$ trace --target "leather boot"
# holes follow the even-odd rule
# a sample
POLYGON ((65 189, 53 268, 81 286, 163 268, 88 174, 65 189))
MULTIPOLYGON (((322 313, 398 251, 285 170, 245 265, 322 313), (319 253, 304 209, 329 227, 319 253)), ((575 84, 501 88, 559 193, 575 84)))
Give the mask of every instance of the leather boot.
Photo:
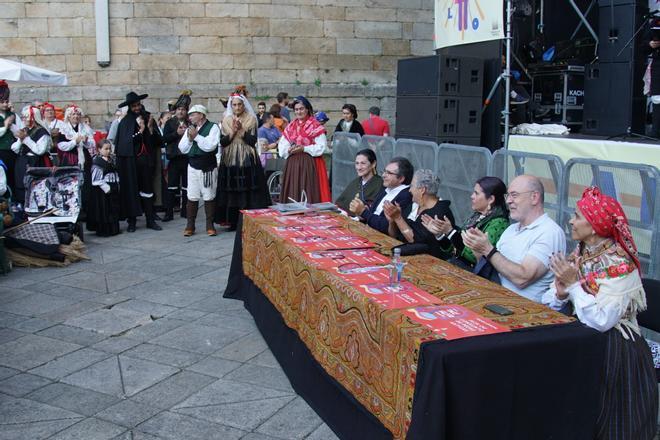
POLYGON ((216 236, 217 234, 216 230, 214 227, 213 222, 215 211, 215 201, 213 200, 211 201, 205 201, 204 204, 206 220, 206 231, 209 236, 216 236))
POLYGON ((162 227, 156 223, 156 218, 154 208, 154 202, 153 197, 145 198, 147 197, 142 197, 142 202, 145 215, 146 219, 146 227, 150 229, 158 231, 162 230, 162 227))
POLYGON ((187 236, 192 236, 195 231, 195 222, 198 210, 199 201, 192 201, 188 200, 186 205, 187 217, 187 224, 182 235, 187 236))
POLYGON ((175 197, 175 192, 168 189, 165 194, 165 215, 162 221, 164 222, 168 222, 173 220, 174 207, 175 197))
POLYGON ((127 220, 128 225, 127 230, 127 232, 131 233, 136 231, 136 218, 134 217, 129 217, 127 220))

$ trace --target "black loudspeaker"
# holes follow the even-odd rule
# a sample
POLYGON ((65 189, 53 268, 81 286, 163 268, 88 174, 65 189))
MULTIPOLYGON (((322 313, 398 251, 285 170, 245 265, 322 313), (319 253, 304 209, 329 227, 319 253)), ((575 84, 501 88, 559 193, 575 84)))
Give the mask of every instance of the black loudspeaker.
POLYGON ((431 96, 398 96, 396 107, 396 129, 397 137, 409 137, 413 136, 437 140, 440 138, 461 138, 478 137, 481 130, 481 97, 431 96))
POLYGON ((436 96, 445 95, 467 97, 482 97, 483 83, 483 61, 474 58, 450 56, 437 56, 433 56, 405 59, 399 60, 397 76, 397 96, 436 96))
MULTIPOLYGON (((627 4, 616 4, 612 7, 609 2, 599 8, 599 34, 598 57, 600 63, 629 62, 638 58, 641 51, 640 45, 641 39, 637 38, 632 42, 633 35, 642 23, 644 16, 648 11, 648 5, 635 4, 633 0, 627 0, 627 4)), ((619 3, 625 1, 619 0, 619 3)))
POLYGON ((623 135, 629 131, 636 133, 644 133, 645 106, 646 100, 641 93, 643 69, 635 69, 635 64, 644 66, 640 63, 600 63, 587 66, 585 74, 585 94, 584 117, 582 133, 609 136, 623 135))

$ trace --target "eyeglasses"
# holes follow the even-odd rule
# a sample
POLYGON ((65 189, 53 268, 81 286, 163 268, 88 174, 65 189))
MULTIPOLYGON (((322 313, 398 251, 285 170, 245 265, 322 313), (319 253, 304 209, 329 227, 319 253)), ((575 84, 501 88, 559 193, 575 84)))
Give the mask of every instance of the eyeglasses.
POLYGON ((505 200, 511 198, 512 200, 516 200, 518 199, 520 195, 525 194, 536 192, 538 191, 533 191, 517 192, 513 192, 504 194, 504 196, 505 200))
POLYGON ((398 172, 393 172, 386 169, 385 168, 382 172, 382 175, 388 175, 399 176, 398 172))

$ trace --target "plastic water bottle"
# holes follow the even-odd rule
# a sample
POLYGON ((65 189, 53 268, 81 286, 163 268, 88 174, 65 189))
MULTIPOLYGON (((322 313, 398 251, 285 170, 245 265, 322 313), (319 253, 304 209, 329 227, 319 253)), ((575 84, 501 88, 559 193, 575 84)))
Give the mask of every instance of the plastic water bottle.
POLYGON ((397 290, 400 289, 401 282, 404 263, 401 258, 401 252, 400 248, 394 248, 393 253, 392 260, 390 270, 390 287, 397 290))

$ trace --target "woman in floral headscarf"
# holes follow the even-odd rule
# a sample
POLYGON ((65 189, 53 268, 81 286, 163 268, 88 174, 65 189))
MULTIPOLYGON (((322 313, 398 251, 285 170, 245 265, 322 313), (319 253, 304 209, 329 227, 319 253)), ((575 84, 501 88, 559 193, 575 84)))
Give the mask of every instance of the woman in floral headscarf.
POLYGON ((640 265, 636 248, 626 216, 620 204, 613 198, 603 194, 595 186, 586 189, 577 204, 575 215, 570 221, 572 238, 579 242, 574 252, 567 258, 562 255, 552 256, 550 266, 555 275, 554 286, 543 295, 543 302, 556 310, 563 308, 570 301, 579 320, 586 325, 604 333, 607 338, 600 406, 595 439, 653 440, 657 429, 658 399, 657 380, 650 351, 640 332, 636 316, 646 308, 646 297, 642 286, 640 265))
POLYGON ((331 202, 331 196, 327 171, 322 156, 327 142, 325 128, 315 119, 313 109, 310 102, 304 96, 299 96, 294 101, 295 118, 286 127, 278 145, 279 154, 282 158, 287 159, 283 172, 283 182, 280 197, 280 202, 287 203, 290 198, 300 202, 304 190, 308 203, 331 202))

